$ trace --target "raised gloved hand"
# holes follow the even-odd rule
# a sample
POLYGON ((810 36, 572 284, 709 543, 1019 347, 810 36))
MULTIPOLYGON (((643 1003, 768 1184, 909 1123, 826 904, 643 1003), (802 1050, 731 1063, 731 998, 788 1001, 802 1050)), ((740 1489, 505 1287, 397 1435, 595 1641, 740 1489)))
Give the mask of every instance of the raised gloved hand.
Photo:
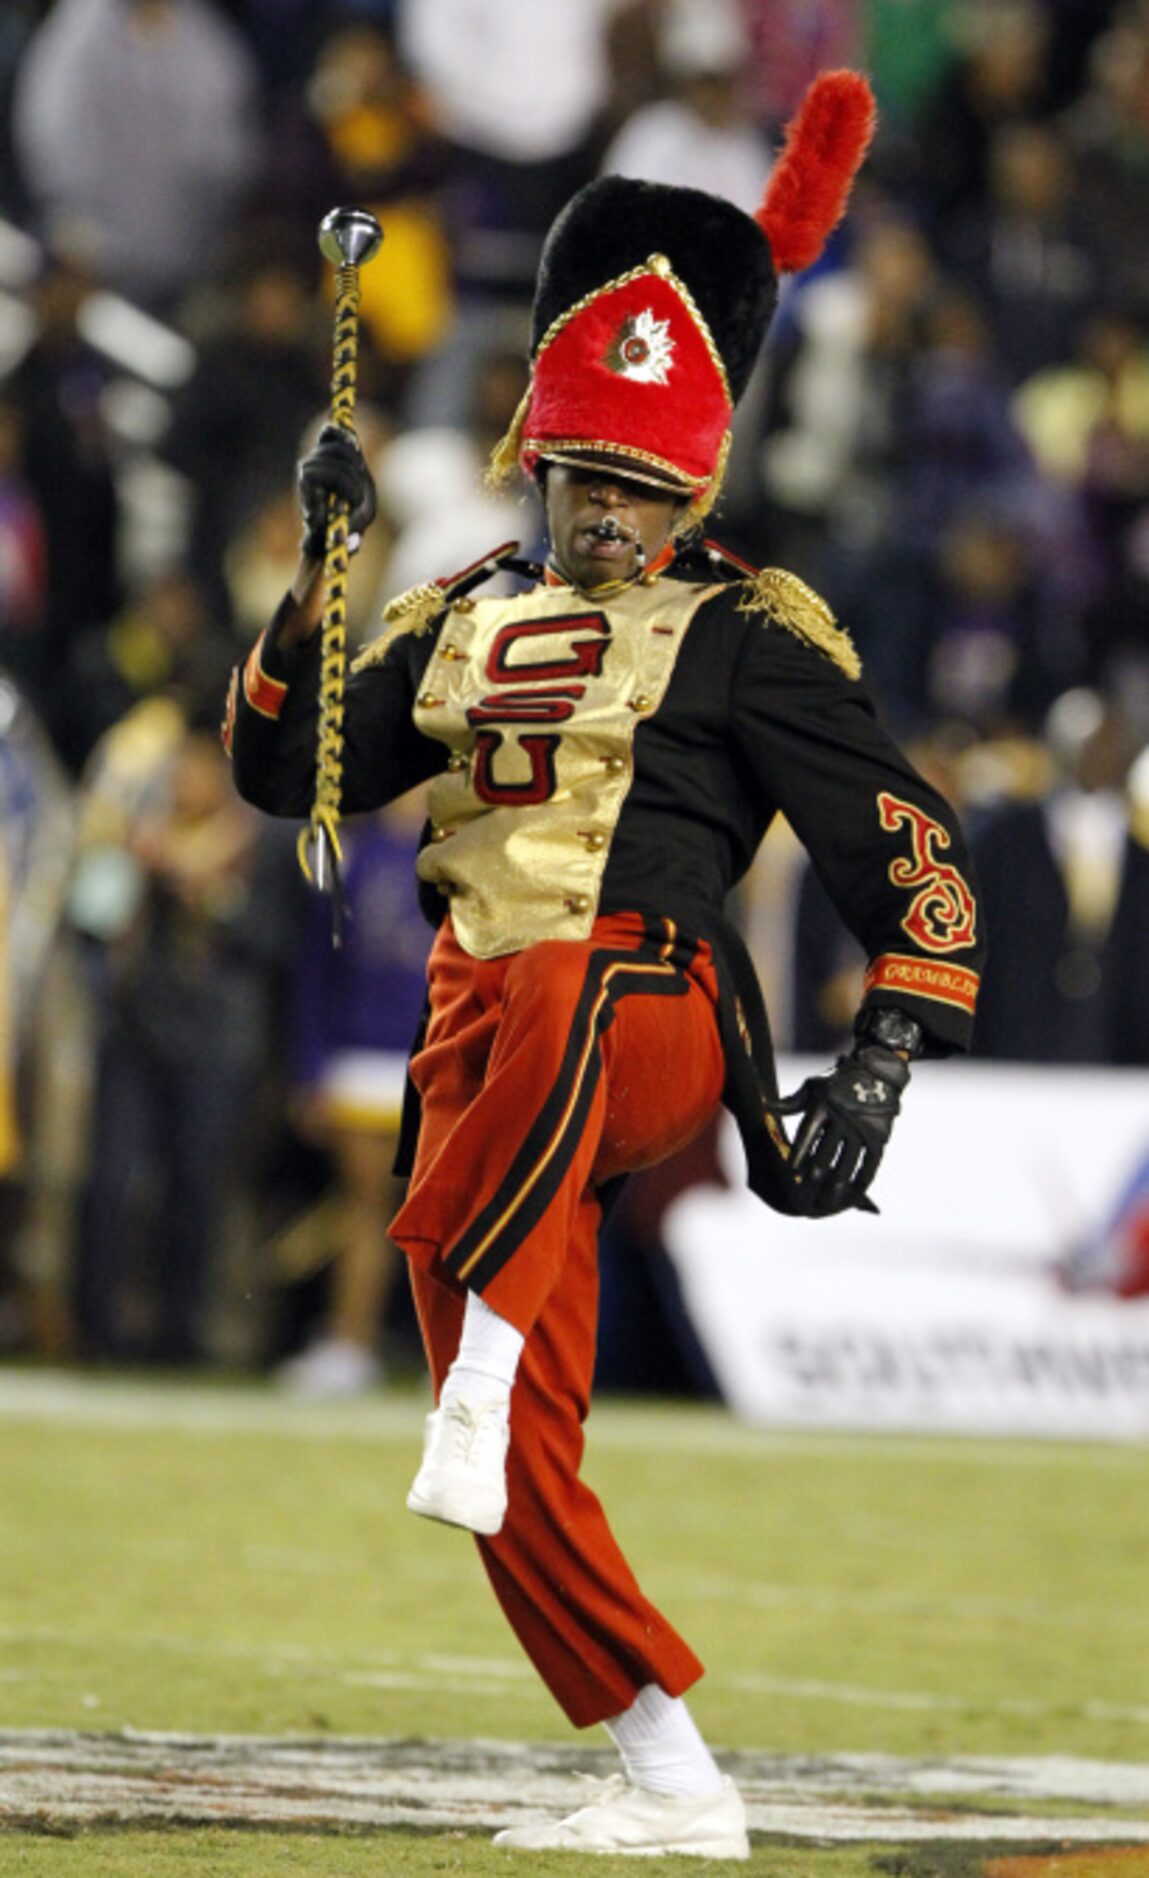
POLYGON ((334 496, 348 503, 348 537, 352 552, 376 515, 377 503, 375 484, 356 437, 347 429, 334 423, 324 425, 315 444, 297 466, 297 483, 304 524, 302 551, 309 560, 322 560, 325 554, 329 496, 334 496))
POLYGON ((825 1217, 854 1207, 867 1212, 878 1210, 865 1194, 876 1172, 900 1107, 900 1096, 909 1079, 909 1065, 900 1054, 878 1042, 863 1040, 827 1074, 807 1079, 795 1093, 773 1105, 775 1113, 785 1116, 802 1115, 787 1167, 796 1180, 796 1212, 809 1217, 825 1217))

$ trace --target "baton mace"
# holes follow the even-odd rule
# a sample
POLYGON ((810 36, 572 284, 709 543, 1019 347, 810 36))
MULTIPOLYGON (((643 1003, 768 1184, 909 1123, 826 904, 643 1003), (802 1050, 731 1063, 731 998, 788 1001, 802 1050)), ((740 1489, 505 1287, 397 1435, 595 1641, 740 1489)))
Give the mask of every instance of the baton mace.
MULTIPOLYGON (((325 601, 322 619, 315 793, 308 827, 300 833, 298 858, 305 877, 322 892, 331 892, 333 900, 333 943, 341 943, 344 908, 339 866, 342 856, 338 830, 341 806, 344 704, 346 669, 346 601, 350 557, 347 501, 333 495, 328 498, 324 565, 325 601)), ((330 420, 355 436, 355 416, 361 267, 374 258, 383 242, 383 231, 375 216, 359 208, 335 208, 323 220, 318 231, 319 250, 336 268, 330 420)))

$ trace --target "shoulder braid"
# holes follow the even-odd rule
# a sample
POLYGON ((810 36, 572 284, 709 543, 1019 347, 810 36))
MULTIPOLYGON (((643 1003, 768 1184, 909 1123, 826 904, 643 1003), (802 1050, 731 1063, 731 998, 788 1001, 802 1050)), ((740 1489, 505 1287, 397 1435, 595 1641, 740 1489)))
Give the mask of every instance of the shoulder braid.
POLYGON ((429 629, 451 603, 443 586, 432 582, 419 584, 387 602, 382 615, 384 630, 362 648, 352 662, 350 670, 354 674, 381 662, 396 639, 406 632, 419 637, 429 629))
POLYGON ((397 638, 405 634, 420 636, 430 630, 453 604, 503 567, 514 563, 520 547, 518 540, 503 544, 457 574, 417 585, 390 600, 381 613, 385 630, 360 650, 351 665, 351 673, 357 673, 381 662, 397 638))
POLYGON ((746 614, 759 614, 804 640, 833 662, 852 680, 859 680, 862 672, 861 661, 849 633, 839 626, 828 603, 799 577, 783 569, 765 567, 739 583, 741 590, 736 602, 737 610, 746 614))

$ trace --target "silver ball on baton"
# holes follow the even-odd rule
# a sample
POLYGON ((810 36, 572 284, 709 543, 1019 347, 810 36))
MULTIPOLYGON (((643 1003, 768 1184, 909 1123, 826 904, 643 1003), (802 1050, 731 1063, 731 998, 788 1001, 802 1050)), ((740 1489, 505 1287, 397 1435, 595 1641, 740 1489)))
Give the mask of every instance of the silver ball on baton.
POLYGON ((373 259, 383 242, 383 229, 373 214, 360 208, 346 207, 331 210, 323 219, 318 232, 318 243, 324 257, 334 265, 359 267, 373 259))

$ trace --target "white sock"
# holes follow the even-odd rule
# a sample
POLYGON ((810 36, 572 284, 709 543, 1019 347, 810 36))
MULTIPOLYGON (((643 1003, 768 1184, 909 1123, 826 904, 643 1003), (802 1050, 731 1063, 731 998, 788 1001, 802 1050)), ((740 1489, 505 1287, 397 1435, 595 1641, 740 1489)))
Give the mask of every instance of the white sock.
POLYGON ((444 1382, 441 1400, 454 1395, 463 1396, 470 1404, 483 1404, 494 1401, 508 1401, 525 1339, 515 1326, 492 1310, 477 1292, 469 1292, 467 1296, 460 1347, 444 1382))
POLYGON ((645 1685, 629 1709, 605 1721, 605 1726, 620 1753, 627 1777, 634 1785, 660 1794, 699 1797, 719 1790, 723 1777, 682 1699, 669 1697, 657 1684, 645 1685))

